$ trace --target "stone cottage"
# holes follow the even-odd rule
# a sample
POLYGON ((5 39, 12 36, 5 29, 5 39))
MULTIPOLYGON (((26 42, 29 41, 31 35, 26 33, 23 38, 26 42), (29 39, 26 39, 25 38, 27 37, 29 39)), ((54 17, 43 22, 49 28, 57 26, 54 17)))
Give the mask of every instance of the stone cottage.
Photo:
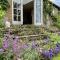
POLYGON ((43 23, 43 17, 42 19, 43 15, 43 0, 8 0, 9 4, 10 4, 10 8, 8 8, 6 16, 11 23, 14 24, 29 24, 38 25, 42 25, 43 23))

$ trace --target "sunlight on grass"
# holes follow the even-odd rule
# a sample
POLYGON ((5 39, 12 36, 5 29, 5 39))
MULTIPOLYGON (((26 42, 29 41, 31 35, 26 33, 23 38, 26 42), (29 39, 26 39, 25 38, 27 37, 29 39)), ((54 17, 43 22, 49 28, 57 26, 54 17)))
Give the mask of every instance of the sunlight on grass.
POLYGON ((59 56, 55 56, 52 60, 60 60, 60 54, 57 55, 59 56))

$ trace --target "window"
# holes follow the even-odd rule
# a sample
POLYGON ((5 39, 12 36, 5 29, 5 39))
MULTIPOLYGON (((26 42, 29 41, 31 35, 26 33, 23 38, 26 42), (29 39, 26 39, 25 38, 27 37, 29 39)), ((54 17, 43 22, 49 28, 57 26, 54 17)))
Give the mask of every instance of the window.
POLYGON ((32 3, 33 1, 26 3, 23 7, 23 5, 24 1, 22 0, 13 0, 13 4, 12 2, 13 6, 12 8, 13 10, 13 15, 12 13, 13 17, 13 20, 12 18, 14 25, 15 23, 18 24, 24 24, 24 23, 28 24, 29 23, 30 25, 30 21, 32 25, 32 19, 34 14, 34 20, 33 18, 34 22, 33 23, 36 25, 41 25, 43 20, 42 19, 43 15, 42 17, 43 13, 42 15, 43 11, 43 8, 42 10, 43 6, 43 0, 34 0, 34 4, 32 3), (24 21, 23 18, 23 8, 24 6, 24 15, 25 13, 24 17, 24 21), (31 17, 32 12, 32 8, 34 11, 34 13, 31 17), (33 5, 34 7, 35 8, 32 7, 33 5), (28 11, 29 11, 29 12, 28 13, 28 11))
POLYGON ((23 24, 22 20, 23 16, 23 11, 22 6, 23 8, 22 0, 13 0, 13 4, 12 2, 13 6, 13 9, 12 7, 13 11, 13 24, 23 24))

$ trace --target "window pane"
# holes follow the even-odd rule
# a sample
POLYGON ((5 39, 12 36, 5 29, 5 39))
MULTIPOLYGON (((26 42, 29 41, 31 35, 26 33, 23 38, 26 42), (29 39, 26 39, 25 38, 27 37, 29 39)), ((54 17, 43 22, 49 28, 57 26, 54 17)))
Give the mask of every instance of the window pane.
POLYGON ((17 14, 17 9, 14 9, 14 14, 17 14))
POLYGON ((21 13, 20 9, 19 11, 18 9, 18 15, 22 14, 21 13))
POLYGON ((21 8, 21 4, 18 4, 17 7, 18 10, 22 9, 21 8))
POLYGON ((21 0, 14 0, 14 8, 20 8, 21 0))
POLYGON ((15 2, 13 2, 14 8, 17 8, 17 3, 15 2))
POLYGON ((17 21, 17 17, 18 16, 14 15, 14 21, 17 21))
POLYGON ((18 21, 21 21, 21 16, 18 16, 18 21))

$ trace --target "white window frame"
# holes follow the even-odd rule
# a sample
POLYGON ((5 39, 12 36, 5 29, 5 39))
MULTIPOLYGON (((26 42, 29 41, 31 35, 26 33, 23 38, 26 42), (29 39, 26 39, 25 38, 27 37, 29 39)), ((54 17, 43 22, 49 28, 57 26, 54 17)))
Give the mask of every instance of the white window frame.
POLYGON ((16 25, 23 24, 23 0, 21 0, 21 21, 20 22, 18 21, 14 21, 14 18, 13 13, 14 15, 13 8, 13 0, 12 1, 12 24, 18 24, 16 25))
POLYGON ((36 22, 36 0, 34 0, 34 25, 42 25, 43 23, 43 0, 41 0, 41 22, 37 23, 36 22))

